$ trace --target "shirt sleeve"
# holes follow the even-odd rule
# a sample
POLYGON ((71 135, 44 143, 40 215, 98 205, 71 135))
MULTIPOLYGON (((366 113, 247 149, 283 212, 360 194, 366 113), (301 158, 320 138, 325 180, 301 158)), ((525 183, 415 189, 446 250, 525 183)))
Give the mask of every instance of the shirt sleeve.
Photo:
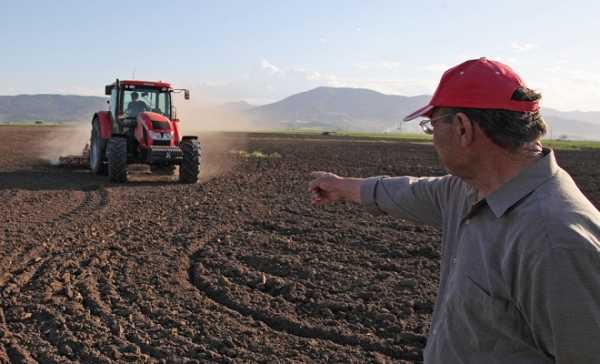
POLYGON ((556 363, 571 363, 586 364, 598 363, 600 359, 600 296, 600 252, 590 249, 570 249, 561 247, 552 249, 545 253, 535 262, 524 276, 520 285, 522 287, 519 298, 537 346, 547 355, 554 358, 556 363))
POLYGON ((388 177, 384 176, 367 178, 361 185, 361 204, 374 214, 387 214, 434 226, 439 228, 442 224, 442 211, 448 204, 456 178, 448 175, 443 177, 388 177))

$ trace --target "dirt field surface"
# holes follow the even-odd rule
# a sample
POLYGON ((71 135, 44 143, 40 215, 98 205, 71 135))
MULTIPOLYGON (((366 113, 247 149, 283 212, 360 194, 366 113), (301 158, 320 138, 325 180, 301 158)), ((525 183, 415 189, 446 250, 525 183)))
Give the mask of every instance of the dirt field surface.
MULTIPOLYGON (((440 231, 403 220, 373 216, 351 205, 320 208, 311 207, 306 189, 311 170, 328 170, 344 175, 442 175, 432 145, 390 141, 371 141, 258 134, 200 135, 203 148, 202 183, 184 186, 168 176, 151 176, 145 168, 136 168, 129 184, 119 186, 89 172, 55 167, 43 158, 45 139, 63 133, 64 144, 69 142, 68 130, 42 127, 0 127, 0 293, 0 362, 89 363, 140 362, 147 363, 296 363, 409 363, 421 361, 438 282, 440 231)), ((599 151, 558 152, 559 161, 598 208, 600 204, 600 155, 599 151)))

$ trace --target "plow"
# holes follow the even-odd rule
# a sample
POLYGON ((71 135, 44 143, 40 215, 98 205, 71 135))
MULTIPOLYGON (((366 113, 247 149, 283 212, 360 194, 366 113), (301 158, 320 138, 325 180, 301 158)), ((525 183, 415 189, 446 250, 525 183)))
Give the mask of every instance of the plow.
POLYGON ((200 145, 196 136, 180 136, 179 119, 172 101, 173 94, 183 92, 185 100, 189 100, 189 89, 175 89, 168 83, 160 81, 117 80, 113 83, 105 86, 105 94, 110 97, 109 110, 96 112, 92 117, 90 141, 80 155, 67 155, 59 158, 59 165, 74 168, 89 168, 94 175, 108 175, 111 182, 123 183, 128 181, 128 164, 149 164, 151 172, 162 175, 174 173, 179 165, 179 181, 183 183, 194 183, 198 181, 201 153, 200 145))
POLYGON ((68 155, 59 157, 59 165, 63 167, 72 168, 85 168, 89 167, 89 144, 86 144, 81 154, 79 155, 68 155))

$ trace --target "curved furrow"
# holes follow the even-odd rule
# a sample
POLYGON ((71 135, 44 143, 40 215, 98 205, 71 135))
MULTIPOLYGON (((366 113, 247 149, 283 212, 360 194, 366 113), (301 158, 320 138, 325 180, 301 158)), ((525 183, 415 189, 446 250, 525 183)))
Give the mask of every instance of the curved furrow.
MULTIPOLYGON (((401 345, 392 345, 371 338, 365 335, 354 335, 342 333, 334 327, 329 328, 320 326, 314 326, 295 319, 291 319, 286 315, 274 312, 256 305, 240 302, 239 296, 244 295, 247 299, 260 293, 232 284, 221 276, 216 278, 206 270, 201 263, 195 263, 191 270, 191 278, 195 285, 213 300, 245 316, 249 316, 268 325, 271 329, 304 338, 326 340, 342 345, 358 346, 364 350, 382 353, 394 359, 417 360, 419 356, 401 345)), ((421 337, 413 337, 413 341, 420 341, 421 337)))
MULTIPOLYGON (((100 279, 101 285, 100 291, 105 302, 111 302, 112 313, 114 318, 119 322, 121 333, 131 342, 138 346, 142 352, 156 359, 163 359, 176 360, 197 358, 199 354, 205 351, 205 347, 194 343, 193 339, 197 334, 197 330, 189 326, 189 322, 179 319, 180 315, 177 311, 177 307, 170 302, 168 296, 162 299, 160 294, 155 293, 156 287, 146 287, 142 290, 133 290, 125 284, 131 278, 119 272, 111 276, 105 275, 100 279), (140 293, 147 290, 152 293, 153 300, 149 301, 140 293), (172 348, 167 350, 161 347, 172 348), (114 283, 119 281, 119 285, 114 283)), ((206 358, 214 361, 214 353, 206 358)))
POLYGON ((27 284, 43 263, 44 258, 42 258, 43 252, 47 250, 46 245, 41 245, 29 250, 16 252, 8 259, 11 261, 9 270, 3 273, 0 277, 0 289, 5 290, 7 289, 7 285, 11 284, 15 286, 15 288, 27 284))
POLYGON ((10 339, 8 343, 4 344, 6 351, 6 353, 11 362, 14 363, 33 364, 37 362, 31 355, 28 351, 24 350, 14 339, 10 339))
POLYGON ((62 357, 72 360, 79 360, 98 362, 107 362, 107 358, 98 350, 93 349, 87 350, 82 342, 93 336, 95 332, 101 332, 106 331, 87 319, 86 310, 81 303, 82 297, 77 288, 77 281, 84 278, 89 274, 84 270, 80 270, 80 250, 69 253, 55 253, 50 257, 41 261, 35 274, 29 275, 29 283, 22 287, 15 305, 11 307, 12 311, 8 320, 12 327, 30 333, 27 344, 32 356, 39 358, 62 357), (66 320, 64 314, 75 318, 66 320), (34 346, 32 341, 37 341, 34 346))
MULTIPOLYGON (((155 309, 156 301, 146 302, 143 296, 136 295, 126 287, 131 275, 122 275, 112 269, 126 264, 133 257, 124 257, 119 253, 105 251, 90 256, 88 267, 94 272, 76 285, 82 296, 82 304, 84 308, 88 309, 91 315, 96 317, 109 329, 114 337, 118 337, 121 343, 111 350, 116 355, 123 355, 131 359, 136 355, 145 360, 175 360, 175 358, 188 359, 196 357, 198 352, 202 352, 204 348, 192 342, 190 338, 180 334, 189 332, 189 328, 155 309), (178 354, 161 348, 166 338, 169 347, 182 348, 178 354), (119 294, 119 289, 125 291, 119 294), (120 283, 118 288, 116 282, 120 283)), ((145 289, 154 290, 152 286, 145 289)))
MULTIPOLYGON (((290 310, 303 320, 329 321, 336 318, 360 326, 351 328, 353 332, 361 332, 366 335, 383 335, 378 332, 391 332, 390 338, 405 332, 409 337, 412 331, 401 322, 415 315, 412 302, 395 302, 390 296, 399 292, 406 295, 415 296, 423 289, 429 289, 420 283, 409 274, 411 261, 406 259, 401 266, 392 260, 353 253, 354 260, 349 262, 334 256, 324 259, 318 248, 312 249, 313 244, 305 244, 303 248, 295 242, 277 243, 270 237, 268 253, 258 248, 248 249, 253 245, 249 240, 230 243, 231 237, 227 237, 224 242, 210 244, 196 254, 196 259, 215 274, 221 275, 235 283, 269 295, 274 299, 283 299, 291 305, 290 310), (389 267, 397 267, 392 271, 388 271, 389 267), (380 283, 375 286, 372 282, 380 283)), ((338 246, 338 252, 345 252, 345 246, 338 246)), ((249 237, 239 234, 233 238, 242 239, 249 237)), ((256 242, 261 241, 253 233, 256 242)), ((345 256, 350 254, 339 254, 345 256)))
POLYGON ((95 342, 97 338, 106 336, 104 330, 99 330, 98 325, 91 325, 84 310, 80 310, 74 306, 74 303, 67 303, 65 310, 66 316, 62 313, 60 308, 52 305, 44 306, 38 305, 33 318, 40 323, 39 330, 40 338, 53 345, 59 355, 67 357, 70 360, 81 362, 106 363, 110 362, 110 358, 97 348, 90 347, 85 344, 91 340, 95 342))

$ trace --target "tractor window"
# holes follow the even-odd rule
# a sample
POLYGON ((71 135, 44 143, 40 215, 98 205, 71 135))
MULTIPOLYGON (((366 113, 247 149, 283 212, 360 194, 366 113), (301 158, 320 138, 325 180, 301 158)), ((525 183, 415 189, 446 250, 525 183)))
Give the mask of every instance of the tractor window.
POLYGON ((165 92, 160 92, 162 93, 158 93, 157 103, 158 107, 161 111, 162 114, 168 117, 170 117, 170 105, 169 94, 165 92))
POLYGON ((124 111, 127 115, 129 117, 135 118, 140 112, 147 111, 157 112, 170 118, 170 101, 168 92, 162 91, 155 89, 126 89, 124 92, 123 99, 124 111))

